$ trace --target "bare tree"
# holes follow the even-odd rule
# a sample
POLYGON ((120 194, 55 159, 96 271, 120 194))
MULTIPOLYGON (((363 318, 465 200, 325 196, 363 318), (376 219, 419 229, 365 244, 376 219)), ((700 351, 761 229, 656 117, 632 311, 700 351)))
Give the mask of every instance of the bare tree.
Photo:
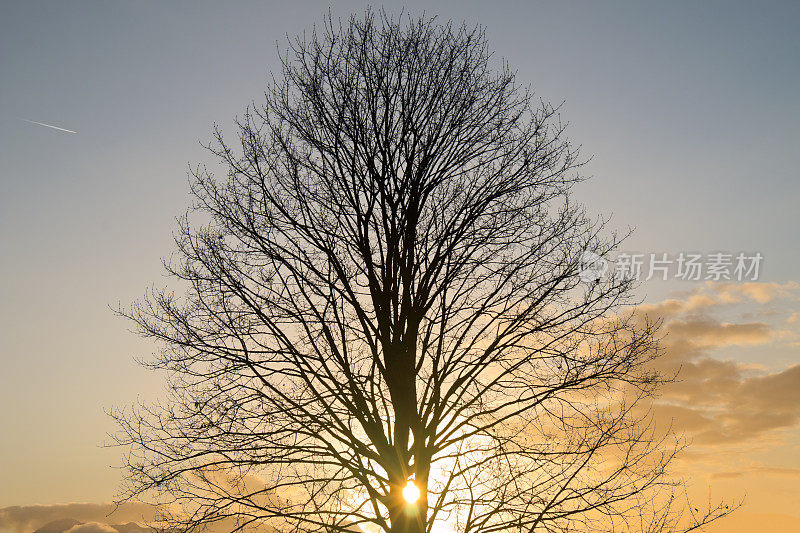
MULTIPOLYGON (((128 448, 126 496, 183 505, 169 523, 187 531, 234 517, 238 529, 265 525, 288 531, 384 530, 393 532, 594 531, 672 531, 678 518, 666 469, 678 447, 653 425, 644 406, 662 380, 648 365, 658 353, 654 326, 631 314, 631 281, 610 277, 583 284, 579 277, 583 252, 606 255, 619 241, 568 199, 581 163, 553 106, 535 101, 504 64, 494 69, 482 29, 437 24, 433 19, 399 20, 370 12, 343 25, 327 20, 322 31, 292 42, 262 106, 252 106, 238 123, 238 146, 229 146, 219 131, 209 148, 228 172, 223 180, 202 166, 191 172, 196 207, 182 220, 176 241, 180 259, 166 264, 170 273, 189 287, 185 296, 155 290, 125 313, 145 335, 161 341, 164 350, 149 365, 169 372, 172 397, 162 406, 143 406, 113 413, 123 428, 117 440, 128 448)), ((725 513, 724 507, 712 507, 687 521, 692 529, 725 513)))

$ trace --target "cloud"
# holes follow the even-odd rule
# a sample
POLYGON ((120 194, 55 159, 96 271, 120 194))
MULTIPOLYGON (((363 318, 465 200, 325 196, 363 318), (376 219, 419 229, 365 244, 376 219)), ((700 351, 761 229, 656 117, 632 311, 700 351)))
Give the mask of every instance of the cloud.
POLYGON ((674 320, 668 324, 667 331, 671 334, 677 336, 681 339, 690 341, 696 345, 712 348, 718 348, 731 345, 738 345, 759 344, 769 341, 773 335, 771 329, 765 322, 756 322, 736 324, 719 322, 708 318, 697 318, 688 320, 674 320))
MULTIPOLYGON (((0 531, 12 531, 16 533, 29 533, 51 522, 68 518, 84 523, 92 522, 100 524, 134 522, 148 522, 154 520, 156 516, 156 508, 152 505, 141 503, 126 503, 118 507, 111 503, 96 504, 92 503, 72 503, 66 504, 15 506, 0 508, 0 531)), ((86 533, 90 530, 80 530, 86 533)))
POLYGON ((758 304, 763 305, 781 299, 800 301, 800 282, 773 283, 752 282, 748 283, 730 283, 708 282, 703 285, 694 289, 678 298, 668 299, 658 303, 642 304, 638 312, 664 319, 668 319, 683 313, 700 313, 712 311, 716 308, 738 304, 758 304))
POLYGON ((734 512, 730 516, 713 523, 705 529, 706 533, 750 533, 754 531, 769 531, 779 533, 795 532, 800 531, 800 517, 785 514, 769 513, 760 513, 734 512))
MULTIPOLYGON (((797 283, 747 283, 743 284, 708 284, 677 299, 641 306, 640 313, 650 319, 661 318, 665 335, 663 340, 664 356, 655 364, 666 376, 677 375, 677 380, 665 386, 656 404, 656 415, 664 424, 670 424, 690 437, 695 444, 713 444, 753 442, 775 432, 800 425, 800 364, 772 370, 723 358, 726 349, 733 346, 761 350, 778 346, 789 347, 786 332, 767 322, 723 322, 715 315, 724 315, 731 306, 744 302, 757 310, 780 299, 794 300, 798 291, 797 283)), ((787 321, 777 313, 774 321, 783 328, 787 321)))
MULTIPOLYGON (((17 533, 30 533, 41 529, 41 533, 152 533, 153 529, 139 524, 155 523, 160 511, 156 506, 143 503, 126 503, 117 507, 112 503, 72 503, 66 504, 18 506, 0 508, 0 533, 10 532, 17 533)), ((204 530, 208 533, 225 533, 238 529, 240 524, 230 517, 216 522, 204 530)), ((250 528, 245 530, 262 533, 273 533, 275 530, 263 525, 251 524, 250 528)))
POLYGON ((710 474, 711 479, 734 479, 743 477, 746 474, 743 472, 719 472, 710 474))
POLYGON ((656 416, 667 422, 673 422, 676 428, 690 436, 695 444, 733 443, 756 440, 773 431, 795 427, 800 423, 800 413, 797 408, 800 403, 800 365, 795 365, 785 370, 760 376, 747 376, 736 364, 711 360, 703 360, 689 365, 681 375, 681 381, 667 386, 657 404, 656 416))
POLYGON ((720 302, 729 303, 735 303, 747 300, 751 300, 761 304, 768 303, 779 297, 788 297, 795 296, 800 286, 797 282, 779 283, 773 282, 769 283, 759 282, 751 282, 749 283, 714 283, 709 285, 720 302))
POLYGON ((96 522, 89 522, 73 526, 64 533, 119 533, 118 529, 102 523, 96 522))
POLYGON ((740 471, 730 471, 716 472, 711 474, 711 479, 732 479, 744 477, 750 475, 765 475, 793 478, 800 478, 800 469, 792 468, 780 468, 760 466, 756 466, 740 471))

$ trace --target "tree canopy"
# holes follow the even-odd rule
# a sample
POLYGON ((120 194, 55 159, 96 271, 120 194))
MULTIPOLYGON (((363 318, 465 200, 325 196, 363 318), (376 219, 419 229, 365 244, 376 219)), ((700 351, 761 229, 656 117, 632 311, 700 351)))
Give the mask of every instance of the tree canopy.
MULTIPOLYGON (((291 42, 261 104, 251 106, 237 122, 237 141, 231 145, 219 129, 209 148, 222 173, 200 166, 190 172, 195 208, 181 220, 176 240, 178 259, 167 264, 168 272, 186 287, 185 295, 156 289, 123 313, 163 347, 150 365, 168 372, 172 396, 162 403, 114 412, 122 430, 117 441, 128 448, 126 498, 150 495, 176 509, 165 523, 189 531, 233 517, 240 528, 268 526, 281 531, 671 531, 676 520, 666 468, 678 447, 653 425, 643 405, 662 380, 649 364, 658 354, 655 326, 632 313, 631 280, 610 277, 585 284, 580 278, 582 253, 608 254, 620 241, 569 199, 581 162, 554 107, 535 99, 506 64, 492 58, 482 29, 439 23, 433 18, 399 19, 369 11, 342 24, 328 19, 321 29, 291 42), (409 481, 421 491, 415 503, 402 498, 409 481)), ((694 526, 719 516, 719 507, 692 521, 694 526)))

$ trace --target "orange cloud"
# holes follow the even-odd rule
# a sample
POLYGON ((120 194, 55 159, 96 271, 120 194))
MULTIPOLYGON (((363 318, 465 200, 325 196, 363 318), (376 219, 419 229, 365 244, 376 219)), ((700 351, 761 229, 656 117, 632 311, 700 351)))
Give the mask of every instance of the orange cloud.
POLYGON ((713 479, 722 479, 739 478, 748 475, 758 475, 765 474, 773 476, 777 476, 793 478, 800 478, 800 469, 794 468, 780 468, 759 466, 750 468, 743 471, 729 471, 712 473, 710 477, 713 479))
MULTIPOLYGON (((756 442, 768 435, 800 425, 800 364, 770 371, 764 367, 720 358, 725 349, 733 346, 759 348, 782 346, 784 350, 793 346, 785 340, 795 338, 776 327, 785 327, 786 321, 773 307, 773 322, 723 322, 714 315, 730 314, 732 306, 746 303, 748 310, 762 311, 767 303, 774 304, 783 299, 793 303, 800 291, 798 283, 710 283, 683 296, 652 304, 642 305, 636 312, 650 320, 661 319, 665 335, 663 340, 664 356, 656 362, 657 368, 666 376, 677 375, 677 379, 665 387, 655 406, 656 417, 662 424, 671 425, 689 437, 695 444, 708 445, 756 442)), ((785 310, 784 315, 790 314, 792 310, 785 310)), ((703 452, 695 448, 699 457, 703 452)))
POLYGON ((703 360, 696 363, 689 363, 678 382, 666 387, 657 405, 656 415, 663 420, 674 422, 675 427, 689 435, 696 444, 730 443, 758 439, 767 432, 791 428, 800 424, 800 412, 797 408, 800 403, 800 365, 796 365, 783 371, 761 376, 748 377, 735 364, 710 360, 703 360))
POLYGON ((664 355, 654 363, 664 376, 678 376, 663 388, 654 405, 654 415, 658 424, 672 427, 687 437, 691 445, 674 465, 675 473, 695 482, 689 485, 695 500, 702 500, 714 487, 714 495, 735 500, 745 497, 744 508, 708 527, 710 533, 742 533, 760 529, 777 532, 800 531, 800 517, 790 516, 800 491, 800 461, 796 453, 800 434, 800 360, 799 351, 800 326, 797 303, 800 299, 800 283, 709 283, 675 298, 641 306, 637 313, 651 320, 660 320, 665 334, 662 343, 664 355))
POLYGON ((788 533, 800 531, 800 518, 786 514, 770 513, 757 513, 735 512, 732 515, 712 524, 705 529, 706 533, 751 533, 755 531, 767 531, 773 533, 788 533))
POLYGON ((153 521, 156 517, 156 508, 152 505, 141 503, 127 503, 118 507, 111 503, 98 504, 90 503, 71 503, 66 504, 15 506, 0 508, 0 531, 11 531, 15 533, 29 533, 47 524, 54 522, 60 522, 54 526, 58 532, 69 530, 72 533, 84 533, 113 531, 115 533, 120 529, 84 529, 72 530, 69 528, 99 524, 105 527, 111 527, 110 523, 125 523, 128 528, 125 533, 136 531, 134 522, 143 523, 153 521))
POLYGON ((726 303, 734 303, 749 299, 758 303, 763 304, 770 302, 779 297, 789 297, 796 296, 800 286, 797 282, 781 283, 749 282, 751 283, 710 283, 708 286, 716 295, 719 301, 726 303))
POLYGON ((88 523, 78 524, 67 530, 65 533, 119 533, 119 530, 109 525, 97 522, 90 522, 88 523))
POLYGON ((718 348, 731 345, 738 345, 759 344, 769 341, 773 335, 769 326, 762 322, 757 322, 737 324, 723 323, 707 318, 696 318, 687 320, 674 320, 668 323, 667 330, 669 335, 676 335, 682 340, 689 341, 696 345, 718 348))
MULTIPOLYGON (((161 511, 155 506, 143 503, 126 503, 118 507, 111 503, 96 504, 92 503, 72 503, 67 504, 16 506, 0 508, 0 533, 12 532, 17 533, 149 533, 156 531, 146 525, 157 522, 161 511)), ((207 533, 225 533, 239 529, 240 524, 230 517, 218 521, 203 530, 207 533)), ((275 533, 270 527, 251 524, 248 530, 257 533, 275 533)))
POLYGON ((748 304, 754 303, 763 305, 779 299, 800 300, 800 283, 795 282, 779 283, 764 283, 760 282, 742 283, 730 283, 708 282, 702 286, 684 294, 682 298, 675 298, 656 303, 644 304, 638 307, 638 312, 652 317, 668 319, 683 313, 699 313, 711 311, 715 308, 741 303, 748 304))

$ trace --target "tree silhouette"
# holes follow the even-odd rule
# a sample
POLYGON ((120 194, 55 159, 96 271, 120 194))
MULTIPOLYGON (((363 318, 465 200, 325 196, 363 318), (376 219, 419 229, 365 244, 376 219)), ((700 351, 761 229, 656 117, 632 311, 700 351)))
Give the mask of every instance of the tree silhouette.
MULTIPOLYGON (((583 252, 605 255, 620 241, 569 201, 571 186, 580 180, 577 150, 567 141, 555 107, 535 100, 504 64, 495 69, 482 29, 439 24, 429 18, 404 21, 369 12, 343 25, 328 19, 321 31, 293 41, 282 59, 282 75, 271 82, 263 105, 251 107, 237 123, 238 144, 230 147, 219 130, 209 148, 228 174, 221 179, 202 166, 191 172, 195 209, 180 221, 177 261, 166 263, 169 273, 188 287, 185 297, 157 289, 122 313, 164 346, 150 366, 168 371, 172 395, 167 404, 114 411, 122 429, 117 442, 127 447, 125 498, 141 498, 148 493, 180 510, 167 517, 166 524, 189 531, 233 517, 240 528, 268 525, 277 530, 431 532, 673 530, 677 517, 666 468, 678 447, 655 428, 643 405, 662 380, 648 365, 658 353, 655 326, 631 313, 631 280, 608 277, 584 284, 579 277, 583 252), (409 482, 421 492, 415 503, 402 497, 409 482)), ((690 528, 714 519, 726 511, 713 507, 691 519, 690 528)))

